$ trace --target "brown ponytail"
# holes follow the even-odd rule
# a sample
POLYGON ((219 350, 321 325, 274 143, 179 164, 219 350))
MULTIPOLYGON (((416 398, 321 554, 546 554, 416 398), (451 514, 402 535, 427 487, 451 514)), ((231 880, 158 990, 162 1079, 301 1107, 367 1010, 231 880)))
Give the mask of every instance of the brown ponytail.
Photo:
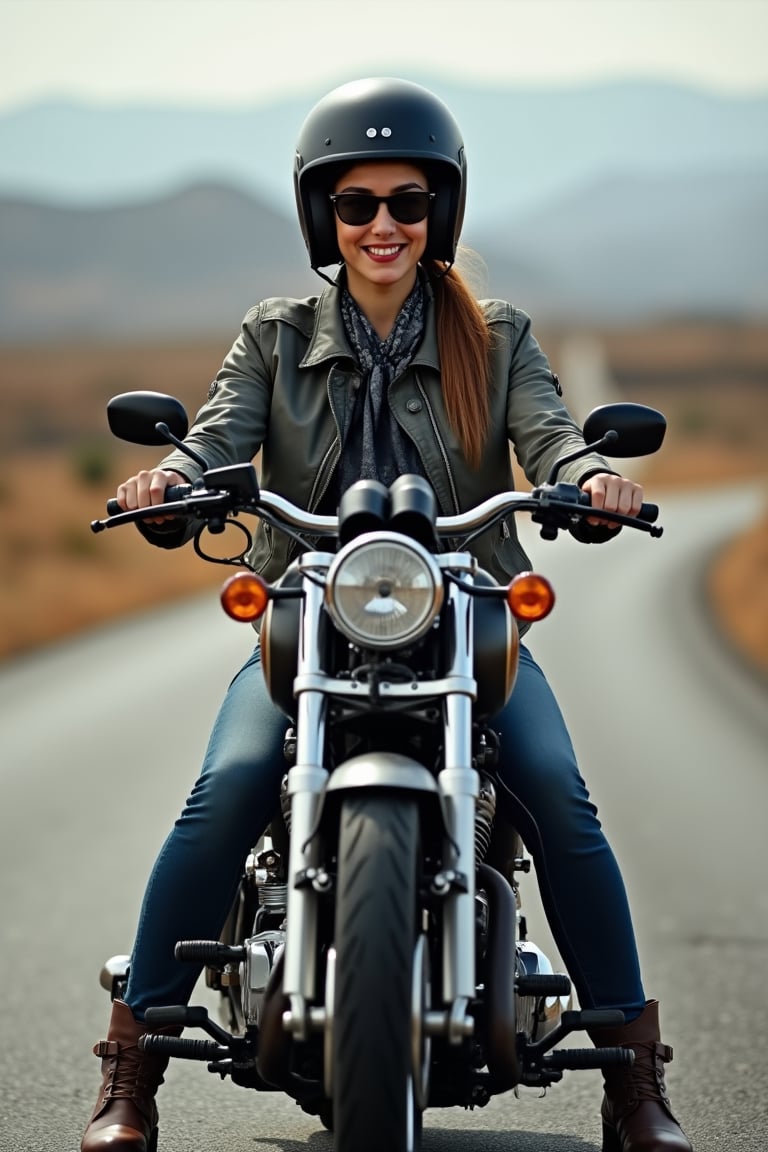
POLYGON ((479 465, 489 426, 489 365, 490 333, 483 313, 463 277, 453 266, 445 271, 445 265, 434 261, 429 271, 435 297, 437 336, 440 359, 442 387, 448 419, 469 464, 476 469, 479 465))

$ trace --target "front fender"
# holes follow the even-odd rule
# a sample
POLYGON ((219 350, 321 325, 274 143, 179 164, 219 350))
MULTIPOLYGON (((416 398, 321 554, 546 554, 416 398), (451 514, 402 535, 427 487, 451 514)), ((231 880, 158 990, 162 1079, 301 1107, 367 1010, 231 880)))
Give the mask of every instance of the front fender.
POLYGON ((325 793, 344 792, 361 789, 391 788, 405 791, 431 793, 439 797, 440 791, 436 780, 425 767, 409 757, 396 753, 377 752, 362 754, 351 758, 333 770, 325 787, 325 793))
POLYGON ((354 756, 334 769, 325 786, 323 797, 323 812, 326 804, 336 810, 345 796, 362 790, 377 791, 384 789, 420 795, 423 807, 430 821, 439 820, 443 830, 448 827, 448 814, 445 807, 445 799, 436 778, 419 762, 402 754, 390 752, 372 752, 354 756))

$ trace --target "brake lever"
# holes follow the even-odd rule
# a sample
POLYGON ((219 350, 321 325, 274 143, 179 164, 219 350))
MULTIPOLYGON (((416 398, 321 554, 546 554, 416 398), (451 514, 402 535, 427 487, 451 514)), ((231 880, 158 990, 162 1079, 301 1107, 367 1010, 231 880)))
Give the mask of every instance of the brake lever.
POLYGON ((632 516, 614 512, 604 512, 603 510, 589 508, 581 518, 585 519, 588 515, 593 515, 617 525, 626 526, 647 533, 653 538, 660 538, 664 532, 664 528, 651 523, 636 516, 632 516))
POLYGON ((233 511, 231 497, 228 492, 214 492, 206 490, 197 494, 193 493, 183 500, 121 512, 106 519, 92 521, 90 527, 92 532, 98 533, 107 529, 131 523, 135 523, 160 516, 186 518, 192 518, 197 515, 204 520, 207 511, 233 511), (202 511, 203 515, 199 515, 198 510, 202 511))

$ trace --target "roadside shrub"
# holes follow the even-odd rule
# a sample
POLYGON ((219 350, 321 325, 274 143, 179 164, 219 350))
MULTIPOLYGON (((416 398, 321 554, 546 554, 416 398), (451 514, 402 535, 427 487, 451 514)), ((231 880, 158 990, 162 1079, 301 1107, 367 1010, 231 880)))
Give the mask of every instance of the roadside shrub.
POLYGON ((56 535, 56 542, 59 550, 65 557, 74 558, 87 558, 97 554, 95 538, 86 525, 77 523, 61 526, 56 535))
POLYGON ((699 437, 711 431, 712 427, 712 417, 703 406, 693 405, 687 405, 682 408, 677 417, 679 431, 683 435, 690 437, 699 437))
POLYGON ((72 462, 74 474, 81 485, 90 488, 100 487, 108 480, 112 472, 113 454, 109 447, 105 444, 90 443, 79 446, 75 451, 72 462))

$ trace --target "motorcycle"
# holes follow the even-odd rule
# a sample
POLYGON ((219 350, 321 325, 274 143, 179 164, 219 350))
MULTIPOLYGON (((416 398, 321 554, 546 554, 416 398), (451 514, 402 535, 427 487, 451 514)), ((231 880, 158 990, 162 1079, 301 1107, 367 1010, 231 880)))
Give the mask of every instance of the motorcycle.
MULTIPOLYGON (((417 1152, 426 1107, 483 1107, 494 1095, 527 1086, 545 1090, 571 1069, 598 1069, 632 1062, 633 1053, 622 1048, 558 1048, 563 1039, 578 1030, 623 1024, 622 1012, 573 1009, 570 981, 528 937, 519 877, 531 868, 519 837, 497 807, 499 747, 492 720, 514 690, 520 627, 550 613, 555 593, 546 578, 528 571, 500 587, 477 563, 468 547, 476 536, 514 513, 528 512, 548 541, 593 515, 587 494, 557 478, 563 465, 593 450, 634 457, 656 452, 665 436, 665 418, 653 409, 624 402, 595 409, 583 425, 587 447, 556 462, 546 483, 528 492, 504 492, 459 515, 438 516, 432 487, 420 476, 400 476, 390 488, 362 480, 345 492, 336 517, 313 514, 262 488, 252 463, 212 469, 183 444, 188 418, 178 400, 158 393, 127 393, 109 402, 111 432, 135 444, 173 443, 206 469, 198 482, 167 489, 164 505, 127 512, 110 500, 107 519, 92 522, 96 532, 162 515, 190 520, 199 556, 238 567, 221 589, 222 606, 233 619, 259 624, 265 682, 275 704, 286 715, 285 766, 280 810, 245 861, 239 891, 220 941, 178 941, 176 958, 205 966, 207 983, 221 995, 222 1023, 201 1006, 158 1006, 145 1013, 148 1026, 199 1028, 205 1039, 146 1034, 143 1050, 207 1063, 209 1070, 250 1089, 285 1092, 333 1132, 335 1152, 417 1152), (270 585, 247 566, 252 534, 240 518, 250 513, 291 538, 294 555, 283 576, 270 585), (213 557, 205 542, 235 525, 245 545, 232 557, 213 557)), ((600 512, 606 520, 659 537, 656 505, 644 505, 638 518, 600 512)), ((128 957, 115 957, 104 966, 101 982, 115 998, 126 988, 128 957)))

